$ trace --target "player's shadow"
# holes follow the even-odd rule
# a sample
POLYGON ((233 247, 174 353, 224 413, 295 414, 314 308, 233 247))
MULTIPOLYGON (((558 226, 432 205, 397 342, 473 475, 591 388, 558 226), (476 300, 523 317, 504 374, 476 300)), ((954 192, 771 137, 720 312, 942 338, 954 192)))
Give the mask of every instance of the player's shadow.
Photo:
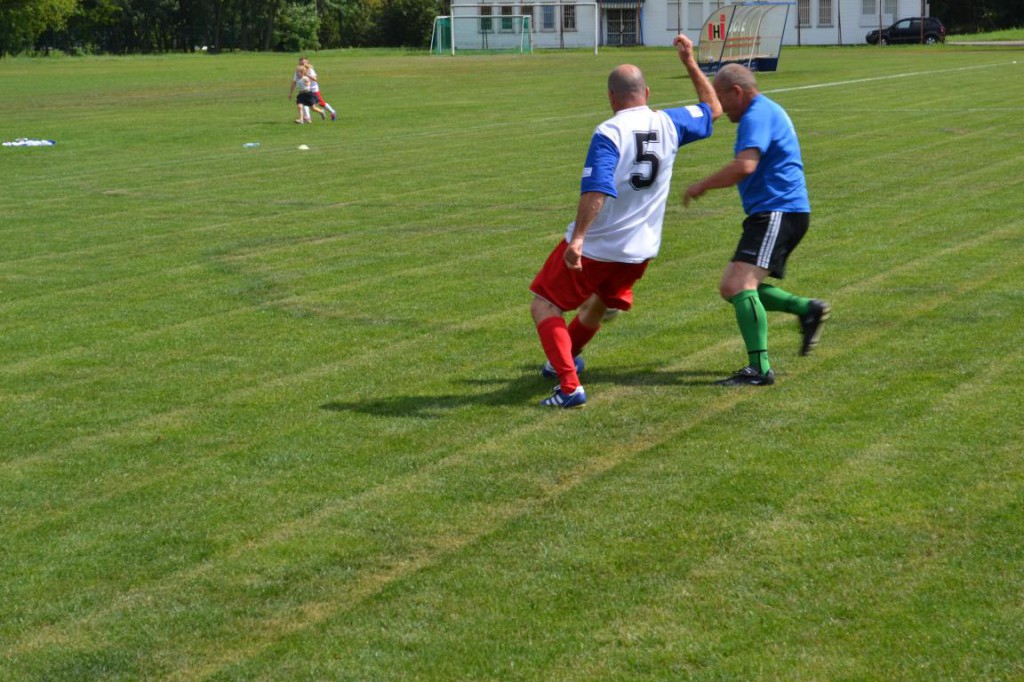
MULTIPOLYGON (((538 402, 554 383, 540 376, 533 365, 524 369, 524 375, 510 381, 506 379, 468 379, 461 381, 466 387, 465 391, 449 394, 427 395, 399 395, 375 399, 351 401, 334 400, 320 405, 321 410, 335 412, 354 412, 376 416, 427 419, 439 419, 451 411, 471 405, 497 407, 528 405, 538 402), (490 391, 478 392, 474 387, 492 387, 490 391)), ((678 386, 682 387, 709 386, 722 377, 720 372, 667 370, 649 366, 587 370, 583 377, 585 386, 678 386)))

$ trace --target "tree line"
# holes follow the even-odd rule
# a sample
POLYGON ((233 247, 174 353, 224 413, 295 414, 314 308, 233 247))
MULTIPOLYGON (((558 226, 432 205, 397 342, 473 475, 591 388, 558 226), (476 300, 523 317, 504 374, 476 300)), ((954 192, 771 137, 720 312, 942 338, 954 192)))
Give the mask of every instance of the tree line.
POLYGON ((1024 1, 1020 0, 931 0, 931 15, 940 18, 949 30, 955 33, 973 33, 1024 27, 1024 1))
MULTIPOLYGON (((347 47, 384 46, 426 47, 434 17, 445 13, 450 0, 0 0, 0 54, 41 53, 58 50, 72 54, 124 54, 203 50, 298 51, 347 47)), ((1024 25, 1023 0, 931 0, 931 14, 940 18, 954 33, 983 31, 1024 25)))
POLYGON ((41 53, 58 50, 72 54, 129 54, 203 50, 214 52, 234 50, 257 51, 291 51, 364 46, 423 47, 429 42, 433 18, 442 13, 445 0, 0 0, 0 54, 41 53))

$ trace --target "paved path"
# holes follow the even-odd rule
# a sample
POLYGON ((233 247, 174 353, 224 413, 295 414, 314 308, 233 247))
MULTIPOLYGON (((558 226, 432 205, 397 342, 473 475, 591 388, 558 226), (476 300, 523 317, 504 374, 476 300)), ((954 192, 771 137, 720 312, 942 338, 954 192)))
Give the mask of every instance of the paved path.
POLYGON ((965 46, 988 46, 1011 47, 1024 47, 1024 40, 1018 41, 950 41, 946 40, 946 45, 965 46))

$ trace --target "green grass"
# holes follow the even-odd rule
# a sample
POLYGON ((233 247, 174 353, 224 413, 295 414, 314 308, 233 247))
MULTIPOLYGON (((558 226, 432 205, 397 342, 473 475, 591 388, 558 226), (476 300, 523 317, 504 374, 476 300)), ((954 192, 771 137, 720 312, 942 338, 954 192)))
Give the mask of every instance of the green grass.
POLYGON ((1009 29, 972 34, 958 34, 948 36, 947 40, 958 41, 1024 41, 1024 27, 1009 29))
POLYGON ((793 318, 772 317, 771 339, 778 384, 769 390, 722 390, 710 384, 746 359, 731 312, 717 297, 716 282, 737 238, 742 214, 734 190, 714 192, 685 210, 679 189, 729 159, 736 130, 723 118, 711 140, 686 148, 678 159, 662 254, 638 286, 636 309, 602 331, 587 350, 587 410, 552 414, 535 406, 550 388, 535 372, 544 358, 529 320, 527 285, 574 213, 579 171, 592 128, 608 115, 603 81, 614 64, 631 60, 646 69, 656 106, 694 99, 673 52, 660 49, 450 59, 384 51, 314 54, 327 97, 341 110, 340 122, 298 127, 286 96, 293 57, 276 55, 0 60, 0 138, 55 138, 53 149, 0 148, 0 330, 0 678, 7 680, 267 679, 423 680, 1018 679, 1024 676, 1024 480, 1020 333, 1024 325, 1024 156, 1024 77, 1005 51, 939 48, 786 48, 779 73, 761 75, 762 88, 788 109, 801 135, 814 213, 811 232, 791 261, 787 289, 830 299, 836 310, 817 353, 800 359, 793 318))

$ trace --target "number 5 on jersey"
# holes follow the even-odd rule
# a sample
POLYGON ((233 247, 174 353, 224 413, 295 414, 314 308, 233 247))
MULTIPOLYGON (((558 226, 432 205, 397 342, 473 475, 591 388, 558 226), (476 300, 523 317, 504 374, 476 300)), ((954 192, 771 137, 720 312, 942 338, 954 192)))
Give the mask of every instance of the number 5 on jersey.
POLYGON ((637 190, 643 190, 653 185, 657 177, 659 170, 660 158, 653 152, 647 149, 647 143, 659 143, 659 131, 634 131, 636 147, 636 165, 639 171, 630 175, 630 185, 637 190), (648 164, 646 168, 642 168, 642 164, 648 164))

